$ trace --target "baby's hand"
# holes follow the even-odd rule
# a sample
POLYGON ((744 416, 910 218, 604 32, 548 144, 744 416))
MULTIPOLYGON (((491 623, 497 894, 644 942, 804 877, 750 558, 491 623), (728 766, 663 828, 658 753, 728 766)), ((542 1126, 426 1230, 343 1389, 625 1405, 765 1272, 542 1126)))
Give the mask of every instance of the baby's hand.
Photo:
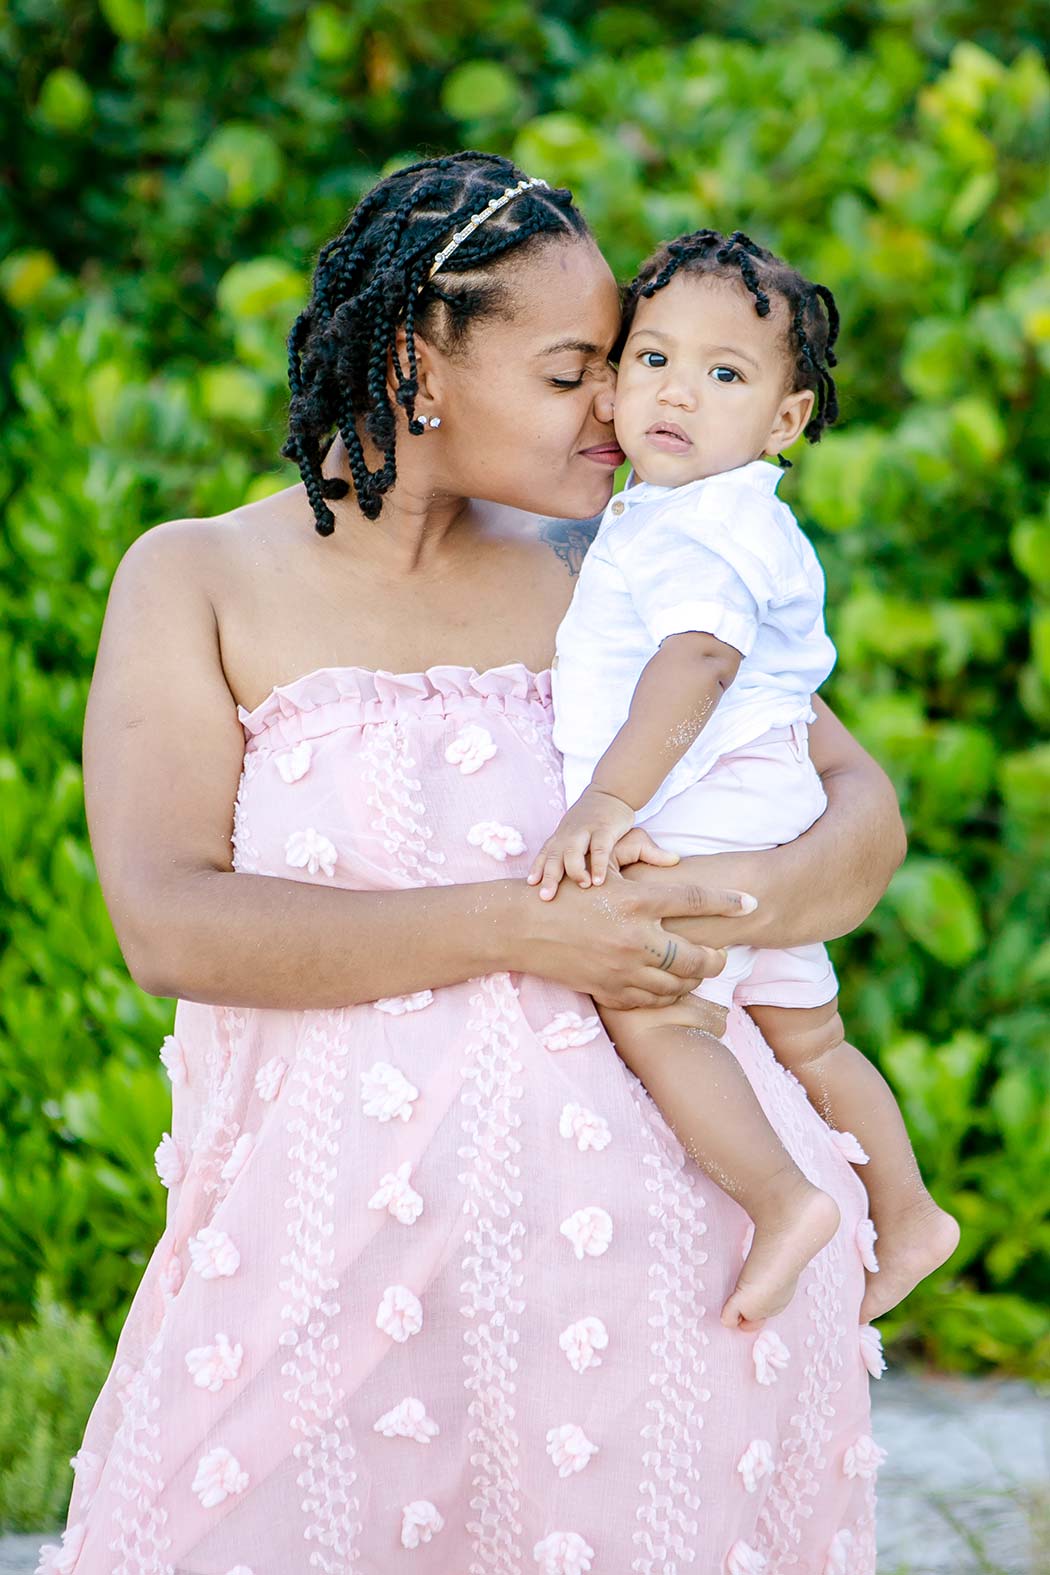
POLYGON ((553 898, 563 877, 567 874, 583 888, 602 883, 609 867, 618 868, 612 853, 615 844, 634 824, 635 810, 623 801, 599 789, 588 788, 565 814, 556 830, 539 851, 527 876, 528 883, 533 884, 543 878, 540 895, 545 901, 553 898), (587 862, 588 852, 590 856, 590 871, 587 862))

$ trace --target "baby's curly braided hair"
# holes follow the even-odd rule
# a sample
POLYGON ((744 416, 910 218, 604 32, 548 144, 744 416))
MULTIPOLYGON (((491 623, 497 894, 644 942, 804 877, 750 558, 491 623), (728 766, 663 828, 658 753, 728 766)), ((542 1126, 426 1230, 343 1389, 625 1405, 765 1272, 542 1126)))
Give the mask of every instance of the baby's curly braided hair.
MULTIPOLYGON (((783 297, 789 309, 788 344, 793 358, 793 390, 810 389, 815 395, 814 409, 803 434, 813 444, 839 416, 837 391, 829 368, 838 364, 834 349, 841 323, 832 292, 826 286, 812 283, 797 270, 738 230, 727 236, 710 229, 701 229, 661 245, 646 261, 624 292, 624 314, 618 349, 622 350, 640 297, 650 297, 678 273, 740 279, 754 298, 756 313, 763 318, 771 313, 770 295, 783 297)), ((781 456, 780 463, 786 467, 791 463, 781 456)))
POLYGON ((427 278, 437 253, 474 214, 524 176, 508 158, 482 152, 465 151, 417 162, 380 180, 358 204, 340 234, 320 248, 310 300, 288 334, 290 401, 287 439, 280 452, 298 465, 314 513, 317 532, 325 537, 335 530, 335 517, 324 500, 344 497, 350 489, 340 477, 323 477, 321 465, 338 429, 346 446, 357 504, 367 519, 379 517, 384 495, 396 482, 396 420, 387 385, 388 363, 394 371, 397 404, 405 409, 411 434, 422 435, 425 426, 414 414, 418 391, 416 333, 421 332, 447 354, 460 349, 476 321, 509 310, 510 292, 492 265, 513 253, 519 259, 529 245, 590 235, 569 190, 537 185, 517 196, 458 245, 432 281, 427 278), (370 470, 357 426, 357 417, 384 460, 377 470, 370 470), (396 353, 397 332, 405 327, 407 368, 396 353))

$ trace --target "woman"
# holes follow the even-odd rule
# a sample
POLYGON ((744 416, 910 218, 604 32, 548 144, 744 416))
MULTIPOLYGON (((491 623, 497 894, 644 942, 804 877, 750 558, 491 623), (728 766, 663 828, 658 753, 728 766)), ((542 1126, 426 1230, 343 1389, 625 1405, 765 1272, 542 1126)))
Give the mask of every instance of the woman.
POLYGON ((106 899, 131 973, 152 994, 179 996, 174 1033, 161 1050, 173 1087, 173 1127, 157 1151, 169 1210, 84 1436, 62 1549, 43 1553, 40 1567, 85 1575, 518 1572, 873 1572, 875 1446, 869 1436, 867 1370, 880 1367, 875 1331, 858 1329, 867 1198, 847 1154, 739 1014, 732 1044, 792 1155, 840 1203, 841 1231, 807 1270, 789 1309, 756 1336, 727 1331, 717 1315, 746 1247, 748 1217, 694 1167, 599 1027, 593 1001, 628 1007, 679 997, 720 967, 726 943, 792 944, 841 934, 869 912, 903 853, 899 817, 887 781, 823 706, 811 742, 831 801, 823 819, 791 846, 664 867, 639 832, 604 886, 540 903, 523 876, 564 805, 550 730, 549 662, 587 529, 609 498, 615 464, 608 357, 618 330, 617 288, 568 193, 531 182, 502 158, 466 153, 413 166, 377 184, 320 258, 310 304, 292 330, 290 439, 304 483, 217 520, 173 521, 143 534, 123 558, 112 587, 85 724, 85 784, 91 835, 106 899))

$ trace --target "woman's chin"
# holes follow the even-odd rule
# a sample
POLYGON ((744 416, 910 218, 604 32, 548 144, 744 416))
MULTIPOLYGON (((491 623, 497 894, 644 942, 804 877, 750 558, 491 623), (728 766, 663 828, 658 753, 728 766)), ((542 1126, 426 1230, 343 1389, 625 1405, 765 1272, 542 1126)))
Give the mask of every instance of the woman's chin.
POLYGON ((603 512, 614 492, 614 472, 610 470, 607 475, 602 475, 585 488, 566 490, 559 500, 559 516, 564 518, 584 520, 593 518, 603 512))
POLYGON ((614 491, 611 476, 585 487, 574 485, 551 491, 544 489, 542 493, 527 493, 490 500, 543 519, 588 521, 602 514, 614 491))

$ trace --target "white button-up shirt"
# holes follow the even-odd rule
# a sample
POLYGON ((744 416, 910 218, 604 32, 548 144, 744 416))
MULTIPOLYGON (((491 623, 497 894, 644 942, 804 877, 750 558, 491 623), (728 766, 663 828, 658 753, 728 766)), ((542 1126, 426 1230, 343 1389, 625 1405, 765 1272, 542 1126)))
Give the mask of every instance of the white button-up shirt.
POLYGON ((824 628, 824 576, 815 552, 788 507, 774 495, 782 472, 768 461, 757 460, 726 472, 673 488, 632 480, 610 501, 582 565, 572 600, 557 632, 552 677, 553 741, 562 754, 567 805, 574 803, 589 782, 595 766, 625 721, 640 674, 663 640, 678 632, 704 631, 740 651, 744 660, 702 731, 635 819, 639 823, 706 773, 720 756, 751 742, 772 728, 815 719, 810 697, 832 670, 837 653, 824 628))

